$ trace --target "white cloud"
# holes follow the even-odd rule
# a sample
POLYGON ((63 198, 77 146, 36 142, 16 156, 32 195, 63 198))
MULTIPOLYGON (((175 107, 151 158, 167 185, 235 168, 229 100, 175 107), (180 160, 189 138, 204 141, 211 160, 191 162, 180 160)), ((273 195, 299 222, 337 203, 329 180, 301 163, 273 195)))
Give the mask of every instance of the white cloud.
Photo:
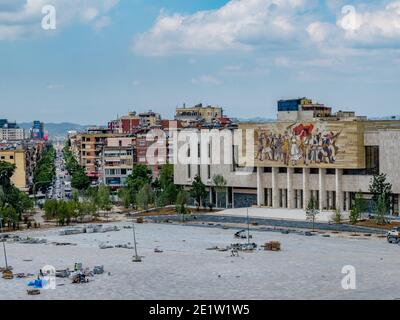
POLYGON ((380 7, 374 2, 374 6, 362 5, 355 7, 347 5, 342 8, 338 15, 336 23, 326 23, 319 21, 309 24, 307 31, 312 41, 326 47, 339 48, 337 47, 348 48, 358 48, 362 49, 366 47, 379 48, 387 48, 389 47, 398 48, 400 43, 400 1, 389 2, 385 7, 382 0, 380 7))
POLYGON ((332 30, 332 26, 331 24, 318 22, 314 22, 309 25, 306 29, 311 40, 316 43, 317 43, 325 42, 332 30))
POLYGON ((224 83, 219 79, 213 76, 209 75, 203 75, 197 78, 193 78, 191 82, 194 84, 215 85, 220 85, 224 83))
POLYGON ((64 87, 64 85, 60 84, 48 84, 47 87, 47 89, 52 90, 63 89, 64 87))
POLYGON ((298 33, 297 25, 303 22, 301 18, 292 16, 297 11, 302 10, 310 0, 231 0, 219 9, 206 11, 200 11, 190 15, 161 13, 157 20, 151 29, 135 37, 133 45, 133 49, 136 53, 146 55, 165 55, 177 53, 195 53, 213 51, 221 51, 229 49, 238 50, 250 50, 257 44, 278 43, 293 39, 298 33))
MULTIPOLYGON (((11 2, 10 0, 0 0, 0 40, 9 40, 36 35, 41 33, 46 34, 41 28, 41 22, 44 15, 41 12, 43 7, 49 4, 49 0, 16 0, 11 2)), ((52 0, 51 3, 56 9, 57 29, 74 24, 91 24, 96 28, 106 26, 107 19, 106 15, 111 9, 117 5, 118 0, 52 0)))
POLYGON ((110 17, 106 16, 104 16, 100 18, 95 22, 94 27, 96 31, 99 31, 111 25, 111 21, 110 17))
POLYGON ((400 40, 400 1, 390 2, 384 9, 373 11, 357 12, 357 10, 352 14, 345 15, 338 20, 338 25, 342 27, 346 24, 346 20, 353 20, 354 28, 344 28, 346 38, 352 40, 364 42, 372 42, 379 41, 379 38, 392 39, 400 40))

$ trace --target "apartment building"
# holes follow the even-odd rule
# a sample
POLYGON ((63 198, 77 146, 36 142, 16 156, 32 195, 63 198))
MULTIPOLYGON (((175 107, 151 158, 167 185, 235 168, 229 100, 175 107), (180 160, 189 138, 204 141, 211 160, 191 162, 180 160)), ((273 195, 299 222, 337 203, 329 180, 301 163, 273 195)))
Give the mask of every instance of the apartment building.
POLYGON ((102 172, 101 168, 102 160, 102 154, 104 146, 106 146, 107 138, 117 137, 122 135, 111 133, 109 129, 103 128, 89 128, 86 132, 78 134, 75 138, 75 146, 71 147, 73 151, 79 160, 80 165, 85 168, 85 171, 88 177, 90 177, 93 181, 97 181, 102 178, 102 172))
POLYGON ((10 148, 4 149, 4 147, 0 147, 0 161, 8 162, 15 165, 16 169, 11 179, 12 183, 19 189, 22 191, 28 191, 28 176, 26 162, 26 157, 25 150, 21 148, 10 148))
MULTIPOLYGON (((201 150, 189 150, 190 154, 199 156, 190 159, 189 164, 174 163, 175 184, 189 187, 198 173, 211 191, 213 175, 221 175, 227 180, 227 189, 223 202, 225 207, 246 207, 255 205, 263 207, 297 209, 305 209, 311 197, 316 199, 321 210, 334 210, 338 208, 348 212, 352 207, 356 192, 362 192, 365 199, 370 200, 369 185, 374 174, 385 173, 393 186, 392 213, 399 214, 400 178, 399 162, 400 154, 400 121, 374 121, 355 116, 354 112, 339 112, 335 114, 328 110, 302 110, 302 105, 311 105, 310 100, 305 104, 288 104, 292 110, 281 109, 284 104, 279 103, 278 116, 279 121, 267 123, 243 123, 238 126, 243 135, 250 134, 250 141, 243 139, 230 144, 229 148, 232 152, 232 162, 213 164, 212 158, 216 156, 216 151, 208 152, 209 163, 200 162, 201 150)), ((210 192, 210 198, 205 201, 215 201, 215 194, 210 192)), ((228 131, 231 135, 231 141, 235 141, 233 129, 228 131)), ((222 148, 219 154, 222 160, 226 154, 222 148)), ((182 147, 184 142, 177 147, 182 147)))
POLYGON ((133 167, 136 162, 136 152, 135 147, 136 141, 136 137, 108 137, 105 146, 103 146, 102 159, 102 178, 104 184, 113 188, 118 188, 124 185, 127 178, 132 172, 133 167))
POLYGON ((26 134, 25 129, 19 128, 0 128, 0 141, 19 141, 24 140, 27 138, 26 134))
POLYGON ((200 123, 206 123, 210 124, 214 122, 219 118, 223 117, 223 111, 221 107, 215 106, 204 106, 201 104, 195 105, 197 106, 187 108, 185 104, 182 108, 176 108, 175 120, 179 120, 183 123, 185 127, 190 127, 200 123))

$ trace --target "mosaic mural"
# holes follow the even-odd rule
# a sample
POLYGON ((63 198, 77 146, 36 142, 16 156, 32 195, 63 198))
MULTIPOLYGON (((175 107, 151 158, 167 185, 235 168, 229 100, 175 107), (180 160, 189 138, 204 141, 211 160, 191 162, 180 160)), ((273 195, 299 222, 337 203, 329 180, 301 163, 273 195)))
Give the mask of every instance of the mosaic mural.
POLYGON ((265 166, 322 167, 347 167, 352 168, 362 166, 364 161, 362 153, 362 141, 360 141, 360 128, 352 123, 339 123, 331 124, 324 122, 318 122, 314 123, 274 123, 268 124, 255 128, 255 161, 257 165, 265 166))

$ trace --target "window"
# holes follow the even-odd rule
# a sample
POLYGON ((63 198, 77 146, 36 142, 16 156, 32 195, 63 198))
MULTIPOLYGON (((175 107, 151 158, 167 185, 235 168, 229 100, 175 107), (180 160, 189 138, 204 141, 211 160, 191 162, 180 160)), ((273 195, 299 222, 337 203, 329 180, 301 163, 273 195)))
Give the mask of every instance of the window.
POLYGON ((272 172, 272 168, 270 167, 264 167, 264 173, 271 173, 272 172))
POLYGON ((367 146, 366 145, 365 150, 366 168, 367 174, 371 175, 378 174, 379 174, 379 146, 367 146))
POLYGON ((329 175, 335 175, 336 174, 336 170, 334 169, 326 169, 326 174, 329 175))
POLYGON ((317 168, 311 168, 310 170, 310 174, 319 174, 319 169, 317 168))
POLYGON ((187 173, 188 179, 191 179, 191 166, 189 163, 187 166, 187 173))
POLYGON ((303 173, 303 169, 301 168, 295 168, 294 171, 295 174, 302 174, 303 173))
POLYGON ((208 165, 207 168, 207 176, 210 181, 211 178, 211 165, 208 165))
POLYGON ((287 173, 287 168, 285 167, 279 167, 279 171, 277 172, 282 173, 287 173))

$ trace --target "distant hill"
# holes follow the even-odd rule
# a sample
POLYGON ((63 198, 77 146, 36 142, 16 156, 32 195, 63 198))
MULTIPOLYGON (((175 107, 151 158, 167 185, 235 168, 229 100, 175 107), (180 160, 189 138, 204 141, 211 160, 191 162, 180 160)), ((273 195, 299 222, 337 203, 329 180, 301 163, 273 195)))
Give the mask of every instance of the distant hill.
POLYGON ((373 120, 400 120, 400 115, 395 115, 393 116, 377 117, 371 117, 368 119, 373 120))
MULTIPOLYGON (((64 122, 62 123, 45 123, 45 130, 47 130, 50 137, 62 136, 66 135, 68 131, 82 131, 89 127, 91 127, 91 125, 81 125, 73 123, 64 122)), ((22 128, 26 129, 30 129, 32 127, 32 123, 28 123, 19 123, 18 125, 22 128)))
POLYGON ((236 118, 235 120, 240 123, 240 122, 244 123, 243 122, 262 123, 271 122, 276 121, 276 119, 273 119, 261 117, 255 117, 253 118, 236 118))

